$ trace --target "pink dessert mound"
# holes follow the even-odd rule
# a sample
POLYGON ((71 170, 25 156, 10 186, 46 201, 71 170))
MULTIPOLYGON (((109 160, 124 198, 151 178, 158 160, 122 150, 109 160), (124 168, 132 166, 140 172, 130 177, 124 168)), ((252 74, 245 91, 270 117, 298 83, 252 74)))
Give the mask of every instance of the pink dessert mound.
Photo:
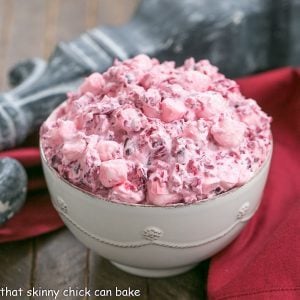
POLYGON ((177 203, 190 203, 207 199, 241 185, 250 180, 264 162, 271 148, 270 118, 264 113, 253 99, 246 99, 240 92, 237 83, 227 78, 206 60, 195 62, 193 58, 186 60, 183 66, 176 68, 174 62, 160 62, 143 54, 122 62, 117 61, 103 74, 95 73, 89 76, 75 93, 69 93, 67 101, 58 107, 41 127, 41 140, 47 162, 64 178, 73 184, 95 195, 112 201, 139 204, 149 204, 161 206, 177 203))

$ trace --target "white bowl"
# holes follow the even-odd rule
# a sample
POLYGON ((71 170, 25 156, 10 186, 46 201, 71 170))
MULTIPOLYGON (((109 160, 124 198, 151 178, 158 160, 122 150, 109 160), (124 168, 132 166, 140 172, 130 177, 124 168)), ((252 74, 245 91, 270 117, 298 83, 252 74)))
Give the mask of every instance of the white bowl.
POLYGON ((42 163, 47 183, 54 206, 69 229, 82 243, 102 256, 108 259, 115 265, 125 271, 136 275, 150 277, 161 277, 170 276, 182 273, 192 268, 201 261, 215 254, 229 244, 239 233, 258 208, 267 177, 271 159, 271 150, 267 159, 253 178, 244 185, 205 201, 189 204, 174 205, 165 207, 159 207, 147 205, 136 205, 117 203, 98 198, 63 179, 58 174, 47 162, 41 148, 42 163))

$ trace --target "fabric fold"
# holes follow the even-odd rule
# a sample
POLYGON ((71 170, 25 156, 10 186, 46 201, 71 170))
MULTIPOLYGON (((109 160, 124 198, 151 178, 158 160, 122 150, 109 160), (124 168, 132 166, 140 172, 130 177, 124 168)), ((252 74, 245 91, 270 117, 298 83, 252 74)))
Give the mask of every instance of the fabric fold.
POLYGON ((271 167, 269 176, 261 204, 257 212, 234 242, 225 249, 212 258, 208 278, 208 297, 215 300, 228 299, 300 299, 300 223, 299 219, 300 207, 300 161, 299 157, 300 143, 300 72, 290 68, 285 68, 238 80, 242 91, 247 97, 253 97, 273 119, 272 130, 274 141, 274 149, 271 167))

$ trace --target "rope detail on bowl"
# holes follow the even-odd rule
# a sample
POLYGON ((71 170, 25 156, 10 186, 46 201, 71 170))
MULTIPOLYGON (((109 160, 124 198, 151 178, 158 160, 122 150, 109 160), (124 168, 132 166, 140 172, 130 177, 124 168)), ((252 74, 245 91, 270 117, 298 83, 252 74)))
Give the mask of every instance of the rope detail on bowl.
POLYGON ((136 248, 143 247, 149 245, 154 245, 169 248, 175 248, 180 249, 197 247, 211 243, 223 237, 228 234, 240 223, 248 221, 255 213, 258 207, 258 206, 254 209, 253 213, 243 218, 239 218, 229 227, 225 230, 221 232, 217 235, 211 238, 204 240, 194 242, 186 243, 176 243, 158 240, 162 235, 162 230, 156 227, 152 226, 147 227, 143 232, 143 236, 145 240, 129 242, 121 242, 107 239, 96 235, 87 231, 80 225, 73 221, 70 216, 65 212, 67 211, 60 208, 55 201, 53 201, 58 212, 79 231, 88 236, 94 240, 101 243, 121 248, 136 248), (151 227, 151 235, 149 231, 151 227), (155 234, 153 228, 155 228, 155 234), (146 231, 146 236, 144 235, 146 231))

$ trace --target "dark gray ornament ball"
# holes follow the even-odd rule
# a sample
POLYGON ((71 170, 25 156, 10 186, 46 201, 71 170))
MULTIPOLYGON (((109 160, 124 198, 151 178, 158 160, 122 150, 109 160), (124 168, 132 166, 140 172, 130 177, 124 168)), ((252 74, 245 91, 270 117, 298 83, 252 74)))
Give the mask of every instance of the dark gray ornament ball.
POLYGON ((24 203, 26 198, 27 188, 27 175, 22 165, 17 161, 13 159, 9 158, 2 158, 0 161, 0 225, 5 223, 9 219, 22 207, 24 203))

